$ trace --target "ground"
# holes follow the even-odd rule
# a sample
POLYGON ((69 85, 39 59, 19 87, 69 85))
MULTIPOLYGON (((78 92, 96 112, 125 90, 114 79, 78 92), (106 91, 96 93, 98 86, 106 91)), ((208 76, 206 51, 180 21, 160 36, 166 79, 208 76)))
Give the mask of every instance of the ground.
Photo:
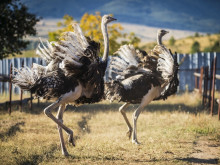
MULTIPOLYGON (((133 145, 126 135, 127 128, 122 116, 117 110, 121 103, 112 103, 102 102, 98 104, 88 105, 77 107, 68 106, 67 110, 64 114, 64 123, 74 131, 74 135, 76 142, 76 147, 71 146, 67 141, 67 135, 64 136, 70 156, 66 157, 62 156, 61 153, 57 128, 54 122, 43 114, 43 108, 50 103, 41 103, 39 108, 35 103, 32 112, 26 107, 23 112, 18 112, 17 107, 13 107, 11 117, 0 106, 0 140, 1 144, 0 151, 0 160, 1 164, 60 164, 156 164, 216 164, 220 163, 220 122, 217 118, 218 115, 210 116, 207 110, 201 110, 200 101, 195 100, 195 95, 174 96, 165 101, 155 102, 146 107, 140 116, 137 123, 138 133, 138 138, 142 145, 133 145)), ((133 112, 137 105, 129 107, 127 113, 130 120, 133 112)))

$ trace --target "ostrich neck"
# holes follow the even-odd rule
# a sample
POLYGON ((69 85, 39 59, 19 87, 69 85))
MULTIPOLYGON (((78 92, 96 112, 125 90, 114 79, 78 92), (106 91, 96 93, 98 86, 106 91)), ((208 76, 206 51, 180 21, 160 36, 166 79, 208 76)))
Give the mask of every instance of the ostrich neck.
POLYGON ((109 52, 109 41, 107 29, 107 24, 102 23, 101 27, 103 35, 104 41, 104 52, 102 60, 103 62, 107 62, 107 60, 109 52))
POLYGON ((162 45, 162 35, 160 34, 158 35, 157 36, 157 43, 158 45, 162 45))

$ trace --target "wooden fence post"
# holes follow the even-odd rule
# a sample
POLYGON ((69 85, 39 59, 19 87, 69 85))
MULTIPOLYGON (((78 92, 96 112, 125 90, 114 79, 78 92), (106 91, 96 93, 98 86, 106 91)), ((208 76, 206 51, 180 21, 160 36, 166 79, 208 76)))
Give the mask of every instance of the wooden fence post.
MULTIPOLYGON (((195 88, 198 89, 198 79, 196 75, 195 78, 195 88)), ((195 71, 196 71, 197 74, 199 71, 198 67, 195 71)))
MULTIPOLYGON (((30 92, 30 109, 32 112, 33 105, 32 99, 33 100, 32 92, 30 92)), ((32 63, 31 67, 33 67, 33 60, 32 63)))
POLYGON ((209 101, 208 106, 211 110, 211 101, 212 89, 212 85, 213 73, 213 69, 214 59, 211 63, 210 75, 209 80, 210 80, 209 91, 209 101))
POLYGON ((204 79, 203 90, 203 94, 202 105, 205 106, 207 102, 207 97, 209 96, 207 96, 208 82, 208 66, 204 68, 204 79))
POLYGON ((202 94, 202 83, 203 77, 204 67, 201 67, 200 72, 199 86, 199 93, 202 94))
MULTIPOLYGON (((40 103, 40 98, 38 96, 38 100, 37 102, 38 108, 40 103)), ((41 58, 40 63, 41 66, 43 62, 41 58)))
POLYGON ((219 95, 219 100, 218 105, 219 103, 218 108, 218 118, 220 121, 220 97, 219 95))
MULTIPOLYGON (((23 95, 23 91, 24 90, 20 89, 21 90, 20 97, 20 102, 19 109, 21 113, 22 111, 22 103, 23 95)), ((24 59, 22 62, 22 68, 24 65, 24 59)))
POLYGON ((214 98, 215 94, 215 80, 216 70, 217 58, 215 57, 213 61, 213 68, 212 83, 212 87, 211 102, 211 109, 210 114, 213 115, 213 111, 215 96, 214 98))
POLYGON ((12 68, 13 66, 11 62, 10 69, 10 73, 9 77, 10 75, 9 86, 9 103, 8 112, 10 116, 11 114, 11 107, 12 93, 12 68))

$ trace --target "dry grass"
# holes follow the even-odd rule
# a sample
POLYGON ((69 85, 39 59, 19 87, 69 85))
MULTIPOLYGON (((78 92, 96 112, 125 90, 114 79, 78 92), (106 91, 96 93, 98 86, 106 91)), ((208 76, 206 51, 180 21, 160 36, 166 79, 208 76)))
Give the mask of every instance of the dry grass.
MULTIPOLYGON (((199 100, 197 96, 190 94, 185 94, 181 96, 170 97, 166 102, 162 101, 152 103, 143 111, 138 120, 138 136, 139 140, 142 144, 138 146, 131 144, 131 141, 125 136, 127 129, 122 117, 118 112, 118 108, 121 104, 116 103, 110 104, 106 102, 102 102, 98 104, 86 105, 76 108, 68 106, 64 116, 64 123, 74 131, 76 142, 76 147, 72 147, 67 141, 67 136, 65 136, 67 146, 70 156, 65 158, 61 154, 57 129, 53 121, 47 118, 43 113, 43 107, 49 104, 44 103, 38 109, 35 104, 34 111, 30 112, 28 108, 22 113, 15 110, 10 117, 6 112, 1 111, 0 120, 0 139, 1 143, 0 152, 0 160, 1 164, 78 164, 190 164, 194 163, 217 164, 220 156, 220 124, 216 116, 212 117, 201 111, 199 100)), ((130 120, 133 110, 138 105, 130 106, 127 113, 130 120)))
MULTIPOLYGON (((3 102, 9 101, 9 94, 3 93, 5 94, 0 95, 0 103, 5 103, 3 102)), ((13 94, 12 97, 12 101, 19 100, 20 100, 20 95, 13 94)), ((26 98, 30 98, 30 94, 31 93, 28 92, 24 93, 22 98, 25 99, 26 98)))
MULTIPOLYGON (((207 47, 209 47, 213 45, 215 41, 219 41, 220 37, 220 34, 214 34, 207 36, 193 37, 189 37, 181 39, 176 40, 175 45, 170 47, 168 39, 167 41, 164 41, 164 45, 168 46, 166 47, 170 49, 171 49, 174 54, 174 52, 181 53, 190 53, 191 51, 191 47, 194 42, 197 41, 200 43, 200 51, 202 52, 207 47)), ((150 43, 143 43, 140 45, 146 47, 146 51, 148 52, 149 51, 153 48, 156 43, 152 42, 150 43)))

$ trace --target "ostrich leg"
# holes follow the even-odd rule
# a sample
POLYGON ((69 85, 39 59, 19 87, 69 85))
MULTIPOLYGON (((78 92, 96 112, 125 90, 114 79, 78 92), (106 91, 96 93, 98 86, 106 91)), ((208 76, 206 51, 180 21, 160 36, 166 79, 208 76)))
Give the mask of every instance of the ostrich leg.
POLYGON ((60 104, 59 100, 54 103, 50 105, 46 108, 44 110, 45 115, 46 115, 50 118, 57 124, 58 124, 58 126, 65 130, 69 135, 69 142, 72 143, 73 146, 75 146, 73 139, 73 131, 67 127, 58 119, 51 113, 51 109, 52 110, 58 107, 59 105, 60 107, 61 102, 60 104))
POLYGON ((128 129, 127 135, 129 138, 130 139, 131 138, 132 128, 132 127, 127 117, 125 110, 129 105, 129 103, 127 103, 123 104, 119 109, 119 113, 120 111, 127 125, 128 129))
MULTIPOLYGON (((58 124, 58 128, 59 127, 65 131, 69 134, 69 139, 68 139, 70 143, 72 143, 73 146, 75 146, 73 136, 73 131, 67 127, 58 119, 51 113, 51 109, 52 110, 56 108, 61 105, 63 105, 67 103, 72 102, 80 97, 82 93, 82 86, 80 85, 75 88, 74 92, 70 91, 70 92, 65 94, 59 98, 56 102, 50 105, 46 108, 44 110, 45 115, 46 115, 50 118, 57 124, 58 124)), ((64 141, 61 142, 64 143, 64 141)), ((62 139, 62 134, 61 137, 62 139)), ((62 112, 63 114, 63 111, 62 112)))
POLYGON ((139 106, 135 111, 133 114, 132 119, 133 117, 133 126, 132 139, 132 143, 136 144, 140 144, 137 139, 137 128, 136 123, 137 125, 137 120, 143 108, 142 106, 139 106))
POLYGON ((155 97, 159 96, 159 91, 157 87, 153 87, 153 85, 150 90, 148 92, 143 98, 140 105, 139 106, 135 111, 133 114, 133 126, 132 139, 132 143, 136 144, 140 144, 137 139, 137 120, 140 114, 144 107, 150 103, 155 97))
MULTIPOLYGON (((58 131, 59 133, 61 146, 62 152, 63 155, 68 156, 68 154, 64 141, 62 128, 58 125, 58 131)), ((59 109, 57 115, 57 119, 61 122, 63 123, 63 113, 65 109, 65 104, 63 104, 59 106, 59 109)))

